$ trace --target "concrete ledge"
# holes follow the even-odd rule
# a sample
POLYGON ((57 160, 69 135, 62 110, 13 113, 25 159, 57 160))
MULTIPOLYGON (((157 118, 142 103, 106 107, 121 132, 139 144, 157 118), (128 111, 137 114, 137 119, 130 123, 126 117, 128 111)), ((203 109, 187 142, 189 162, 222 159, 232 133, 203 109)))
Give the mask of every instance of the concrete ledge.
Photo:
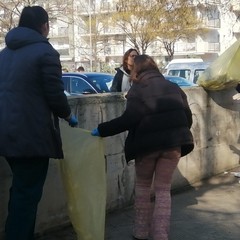
MULTIPOLYGON (((240 151, 239 136, 240 123, 239 118, 240 105, 237 101, 233 101, 232 96, 237 92, 233 89, 216 92, 207 92, 200 87, 194 87, 185 89, 193 115, 193 121, 192 132, 194 136, 195 148, 193 152, 182 158, 175 172, 172 184, 172 189, 178 189, 210 177, 229 169, 239 166, 239 155, 240 151)), ((127 206, 133 202, 134 174, 134 161, 131 165, 126 165, 123 150, 126 132, 112 137, 105 138, 105 153, 107 165, 107 183, 108 187, 107 192, 107 211, 109 211, 127 206)), ((78 116, 80 127, 90 130, 96 127, 98 123, 117 117, 124 111, 126 102, 123 94, 118 93, 114 94, 106 94, 76 97, 69 98, 69 102, 71 106, 73 113, 78 116)), ((59 168, 59 160, 51 160, 46 185, 45 183, 44 194, 39 206, 36 230, 38 232, 42 232, 60 225, 66 224, 69 220, 67 215, 66 204, 59 168)), ((0 157, 0 197, 1 201, 0 208, 0 239, 3 234, 4 228, 4 224, 7 213, 8 191, 11 179, 11 173, 4 159, 0 157)))

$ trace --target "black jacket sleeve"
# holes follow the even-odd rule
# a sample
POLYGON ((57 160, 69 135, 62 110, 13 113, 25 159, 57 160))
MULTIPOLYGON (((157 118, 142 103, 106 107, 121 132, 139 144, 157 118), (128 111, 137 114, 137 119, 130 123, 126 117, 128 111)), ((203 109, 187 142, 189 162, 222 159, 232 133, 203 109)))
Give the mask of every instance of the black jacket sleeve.
POLYGON ((121 92, 122 85, 123 73, 118 67, 117 72, 114 77, 111 88, 110 89, 111 92, 121 92))
POLYGON ((135 93, 134 94, 128 95, 127 100, 126 110, 124 112, 121 116, 114 119, 110 121, 99 124, 98 127, 99 132, 102 137, 112 136, 131 129, 135 128, 140 122, 145 114, 146 110, 142 100, 141 99, 137 97, 137 90, 130 91, 135 93))

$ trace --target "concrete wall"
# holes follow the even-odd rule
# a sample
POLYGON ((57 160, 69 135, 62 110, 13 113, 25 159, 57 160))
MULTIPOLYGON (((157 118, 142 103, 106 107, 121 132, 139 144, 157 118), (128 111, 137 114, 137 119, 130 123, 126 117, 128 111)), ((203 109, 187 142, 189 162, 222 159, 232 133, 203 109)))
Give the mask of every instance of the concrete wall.
MULTIPOLYGON (((200 87, 185 89, 193 115, 193 122, 192 131, 194 136, 195 148, 193 152, 182 158, 175 172, 172 184, 172 189, 178 189, 224 171, 235 167, 239 165, 239 155, 240 151, 239 138, 240 121, 239 120, 240 104, 232 100, 232 96, 237 92, 234 90, 230 90, 208 93, 200 87)), ((128 205, 133 202, 134 172, 134 162, 126 166, 123 149, 126 132, 112 137, 105 138, 105 151, 107 167, 107 184, 108 188, 107 205, 108 211, 128 205)), ((65 198, 58 164, 60 160, 51 160, 50 166, 42 200, 41 200, 38 213, 36 231, 41 232, 54 227, 68 223, 65 198)), ((78 116, 80 127, 90 130, 103 121, 109 120, 120 115, 125 108, 125 99, 123 94, 107 94, 105 95, 85 96, 69 99, 73 113, 78 116)), ((7 213, 8 191, 11 179, 11 173, 4 159, 0 158, 0 230, 0 240, 4 229, 4 223, 7 213)))

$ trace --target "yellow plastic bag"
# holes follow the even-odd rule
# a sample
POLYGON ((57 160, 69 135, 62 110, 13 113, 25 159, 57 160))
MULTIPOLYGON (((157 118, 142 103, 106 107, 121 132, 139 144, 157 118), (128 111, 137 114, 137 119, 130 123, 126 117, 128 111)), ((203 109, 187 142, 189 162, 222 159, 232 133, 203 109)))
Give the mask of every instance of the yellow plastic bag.
POLYGON ((213 62, 199 77, 197 83, 199 85, 203 87, 208 90, 220 90, 227 89, 232 87, 236 87, 240 80, 240 40, 238 40, 232 45, 213 62))
POLYGON ((73 227, 77 234, 78 240, 104 240, 106 206, 106 174, 104 153, 103 144, 103 139, 91 136, 90 132, 79 128, 72 128, 62 122, 61 125, 61 132, 63 144, 64 158, 61 162, 61 170, 64 186, 66 191, 69 216, 72 223, 73 227))

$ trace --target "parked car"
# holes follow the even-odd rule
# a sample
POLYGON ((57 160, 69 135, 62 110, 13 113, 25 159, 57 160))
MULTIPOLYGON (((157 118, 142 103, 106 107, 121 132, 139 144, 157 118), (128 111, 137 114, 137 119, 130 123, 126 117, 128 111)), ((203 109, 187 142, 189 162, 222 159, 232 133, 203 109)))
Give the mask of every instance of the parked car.
POLYGON ((62 80, 64 84, 65 93, 72 95, 91 94, 102 93, 110 92, 110 88, 112 84, 112 81, 114 76, 108 73, 90 72, 78 73, 80 72, 72 72, 74 73, 64 72, 66 73, 62 73, 62 80))
POLYGON ((196 86, 198 85, 182 77, 168 75, 164 75, 165 79, 174 83, 175 83, 181 87, 185 87, 196 86))
POLYGON ((175 76, 182 77, 194 83, 196 83, 198 78, 205 70, 209 65, 211 63, 203 62, 172 62, 174 63, 169 63, 165 70, 164 74, 169 75, 175 76))

